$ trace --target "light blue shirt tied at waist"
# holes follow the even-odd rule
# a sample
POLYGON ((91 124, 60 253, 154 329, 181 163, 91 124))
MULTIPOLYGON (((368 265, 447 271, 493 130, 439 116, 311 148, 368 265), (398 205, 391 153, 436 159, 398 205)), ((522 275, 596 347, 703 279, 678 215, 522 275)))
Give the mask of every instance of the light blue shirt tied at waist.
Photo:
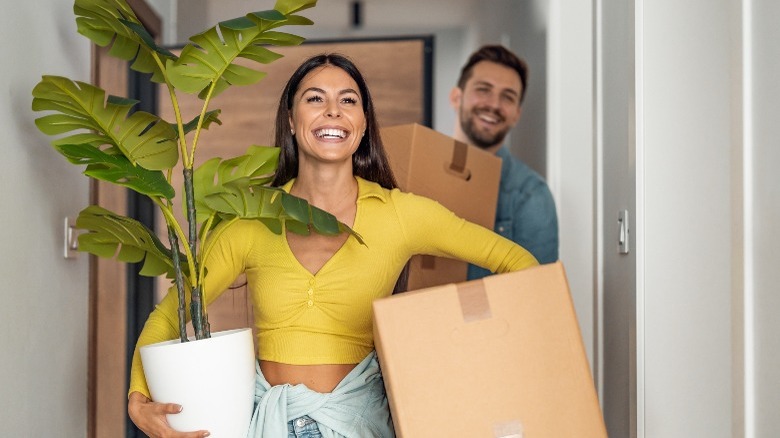
POLYGON ((288 384, 271 386, 263 375, 258 364, 256 370, 255 409, 248 434, 248 438, 275 437, 286 437, 288 433, 287 422, 303 416, 308 416, 317 422, 323 438, 390 438, 395 436, 376 352, 372 351, 345 377, 331 393, 321 393, 311 390, 303 384, 292 385, 288 384))

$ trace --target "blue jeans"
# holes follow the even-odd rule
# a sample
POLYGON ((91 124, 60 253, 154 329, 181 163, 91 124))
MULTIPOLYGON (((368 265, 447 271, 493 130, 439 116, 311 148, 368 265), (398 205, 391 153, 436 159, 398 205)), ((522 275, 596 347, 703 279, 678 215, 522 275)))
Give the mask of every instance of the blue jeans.
POLYGON ((314 420, 307 416, 303 416, 288 422, 288 438, 318 438, 322 437, 317 424, 314 420))

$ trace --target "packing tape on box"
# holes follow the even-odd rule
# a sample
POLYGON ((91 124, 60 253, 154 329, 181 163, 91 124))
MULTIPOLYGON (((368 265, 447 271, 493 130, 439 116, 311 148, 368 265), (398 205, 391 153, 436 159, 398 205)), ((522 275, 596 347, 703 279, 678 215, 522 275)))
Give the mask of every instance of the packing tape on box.
POLYGON ((492 314, 486 291, 482 280, 476 280, 457 285, 457 291, 464 322, 469 322, 491 318, 492 314))
POLYGON ((466 167, 468 152, 468 145, 462 142, 456 141, 454 143, 453 153, 450 164, 445 170, 463 179, 468 180, 471 178, 471 172, 466 167))
POLYGON ((453 151, 452 160, 450 164, 450 169, 456 172, 461 173, 465 170, 467 159, 467 146, 464 142, 455 141, 453 151))
POLYGON ((421 268, 424 269, 430 270, 435 269, 436 265, 435 260, 435 256, 427 255, 420 255, 421 268))
POLYGON ((519 421, 509 421, 507 422, 497 423, 493 425, 493 434, 494 438, 524 438, 524 433, 522 423, 519 421))

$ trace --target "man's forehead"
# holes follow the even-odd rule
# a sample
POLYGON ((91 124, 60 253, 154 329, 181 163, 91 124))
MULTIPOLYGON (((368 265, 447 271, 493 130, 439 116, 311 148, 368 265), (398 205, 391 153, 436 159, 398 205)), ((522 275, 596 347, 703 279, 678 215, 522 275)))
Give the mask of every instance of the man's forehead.
POLYGON ((522 88, 522 84, 519 74, 511 68, 500 64, 488 61, 483 61, 474 65, 471 76, 467 82, 473 85, 484 85, 510 91, 519 94, 522 88))

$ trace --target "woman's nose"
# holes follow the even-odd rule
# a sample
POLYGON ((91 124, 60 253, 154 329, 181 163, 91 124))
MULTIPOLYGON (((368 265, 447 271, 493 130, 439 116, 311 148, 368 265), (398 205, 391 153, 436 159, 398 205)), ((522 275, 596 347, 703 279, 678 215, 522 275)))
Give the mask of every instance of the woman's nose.
POLYGON ((341 113, 339 108, 337 104, 333 103, 331 103, 326 110, 326 116, 329 117, 336 117, 336 118, 341 116, 341 113))

